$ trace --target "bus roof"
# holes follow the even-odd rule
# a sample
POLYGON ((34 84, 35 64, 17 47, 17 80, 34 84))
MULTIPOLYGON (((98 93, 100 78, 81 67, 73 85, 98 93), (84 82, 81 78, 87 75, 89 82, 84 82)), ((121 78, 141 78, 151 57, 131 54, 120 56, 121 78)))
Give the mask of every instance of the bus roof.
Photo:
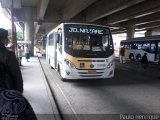
POLYGON ((160 35, 154 35, 156 36, 152 36, 142 37, 132 38, 125 40, 120 41, 123 42, 128 42, 141 41, 151 41, 151 40, 155 41, 159 40, 160 42, 160 35))
POLYGON ((87 23, 61 23, 64 24, 70 24, 83 25, 91 25, 101 27, 105 27, 110 28, 108 26, 104 25, 93 24, 87 23))

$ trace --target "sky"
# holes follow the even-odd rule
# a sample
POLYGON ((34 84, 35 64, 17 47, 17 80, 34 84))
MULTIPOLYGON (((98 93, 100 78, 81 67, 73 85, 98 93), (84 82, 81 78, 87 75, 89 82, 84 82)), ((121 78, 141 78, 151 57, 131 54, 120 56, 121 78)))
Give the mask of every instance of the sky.
MULTIPOLYGON (((0 28, 3 28, 9 30, 7 29, 11 29, 11 21, 8 17, 4 15, 3 10, 5 8, 1 8, 1 3, 0 6, 0 28)), ((22 33, 22 31, 19 26, 15 24, 17 29, 17 31, 21 31, 22 33)))
POLYGON ((9 29, 11 29, 11 22, 2 12, 3 7, 2 9, 0 6, 0 28, 9 29))

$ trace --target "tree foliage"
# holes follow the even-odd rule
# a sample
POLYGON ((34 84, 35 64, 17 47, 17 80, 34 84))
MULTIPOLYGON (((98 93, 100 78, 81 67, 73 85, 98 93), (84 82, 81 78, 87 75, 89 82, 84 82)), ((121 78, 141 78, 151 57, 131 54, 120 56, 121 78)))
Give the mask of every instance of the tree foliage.
POLYGON ((25 40, 23 38, 23 33, 21 32, 17 32, 17 40, 21 41, 25 40))
MULTIPOLYGON (((24 40, 23 37, 23 33, 18 31, 16 34, 17 41, 23 41, 24 40)), ((9 30, 8 33, 8 38, 10 42, 12 38, 11 30, 9 30)))

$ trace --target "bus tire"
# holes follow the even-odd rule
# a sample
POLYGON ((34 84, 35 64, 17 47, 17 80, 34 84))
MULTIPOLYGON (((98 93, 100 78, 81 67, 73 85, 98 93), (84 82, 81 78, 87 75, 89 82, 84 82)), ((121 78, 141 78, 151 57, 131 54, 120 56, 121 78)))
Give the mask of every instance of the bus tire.
POLYGON ((62 77, 60 67, 58 64, 58 72, 60 76, 60 79, 65 82, 66 80, 66 79, 62 77))
POLYGON ((132 52, 129 56, 129 59, 133 61, 134 60, 134 56, 132 52))
POLYGON ((50 59, 49 58, 49 63, 52 70, 53 68, 50 63, 50 59))
POLYGON ((139 53, 136 57, 137 62, 138 61, 141 61, 141 55, 139 53))

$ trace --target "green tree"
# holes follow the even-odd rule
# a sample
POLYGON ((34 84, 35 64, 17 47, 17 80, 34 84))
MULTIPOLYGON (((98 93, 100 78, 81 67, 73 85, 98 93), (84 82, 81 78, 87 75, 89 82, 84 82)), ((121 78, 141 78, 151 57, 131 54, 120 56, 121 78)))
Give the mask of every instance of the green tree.
MULTIPOLYGON (((24 40, 23 37, 23 33, 18 31, 16 34, 17 41, 23 41, 24 40)), ((11 30, 8 30, 8 36, 9 42, 11 42, 12 36, 11 30)))
POLYGON ((23 33, 18 31, 17 34, 17 40, 19 41, 23 41, 24 40, 23 37, 23 33))

